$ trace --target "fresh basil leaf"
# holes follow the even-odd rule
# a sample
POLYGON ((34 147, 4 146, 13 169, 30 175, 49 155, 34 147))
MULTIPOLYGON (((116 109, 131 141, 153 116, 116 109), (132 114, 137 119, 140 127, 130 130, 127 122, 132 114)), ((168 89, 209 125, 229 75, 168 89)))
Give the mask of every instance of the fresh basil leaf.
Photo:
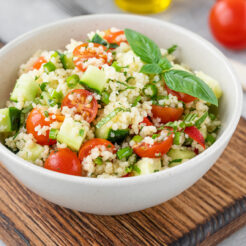
POLYGON ((96 33, 93 37, 91 41, 91 42, 100 44, 106 46, 107 46, 108 43, 99 35, 96 33))
POLYGON ((141 58, 141 60, 147 63, 158 63, 161 58, 161 53, 159 48, 157 44, 147 37, 133 30, 129 29, 126 29, 124 30, 126 38, 128 42, 135 54, 141 58))
POLYGON ((143 65, 143 66, 140 71, 141 73, 150 74, 160 74, 162 71, 161 67, 157 64, 147 64, 143 65))
POLYGON ((218 101, 215 95, 210 87, 204 82, 199 78, 192 74, 188 72, 180 70, 170 70, 166 72, 165 72, 163 76, 168 87, 173 90, 178 92, 182 92, 192 96, 198 98, 215 105, 218 106, 218 101))
POLYGON ((158 64, 162 69, 163 70, 169 70, 172 66, 168 59, 164 57, 162 58, 161 58, 158 64))
POLYGON ((167 49, 168 54, 171 54, 176 51, 176 50, 178 46, 176 45, 175 45, 171 46, 171 47, 167 49))

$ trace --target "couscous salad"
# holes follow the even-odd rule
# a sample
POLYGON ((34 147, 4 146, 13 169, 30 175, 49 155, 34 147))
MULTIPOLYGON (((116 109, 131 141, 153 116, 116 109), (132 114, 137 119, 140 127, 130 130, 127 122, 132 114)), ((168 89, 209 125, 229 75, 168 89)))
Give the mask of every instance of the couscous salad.
POLYGON ((5 145, 18 156, 32 163, 54 171, 72 175, 99 178, 116 178, 143 175, 161 171, 183 163, 199 154, 215 142, 220 124, 217 113, 218 101, 222 93, 218 82, 201 71, 193 71, 187 66, 178 61, 175 55, 181 47, 176 46, 160 48, 150 38, 130 29, 120 30, 113 27, 105 31, 92 32, 88 34, 88 40, 80 41, 71 40, 65 50, 45 51, 39 51, 24 64, 20 66, 19 76, 5 108, 0 109, 0 131, 5 145))

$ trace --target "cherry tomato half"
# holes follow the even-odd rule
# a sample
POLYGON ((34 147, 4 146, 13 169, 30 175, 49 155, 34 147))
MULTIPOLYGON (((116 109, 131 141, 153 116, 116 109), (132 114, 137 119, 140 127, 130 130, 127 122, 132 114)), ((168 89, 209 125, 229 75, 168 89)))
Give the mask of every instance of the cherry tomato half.
POLYGON ((38 58, 33 65, 33 69, 35 69, 39 70, 42 64, 47 63, 46 59, 42 56, 38 58))
POLYGON ((97 101, 91 92, 88 91, 83 89, 75 89, 71 91, 70 91, 63 100, 62 103, 61 107, 67 106, 67 107, 71 108, 75 107, 76 109, 76 113, 81 114, 86 121, 90 123, 94 120, 97 114, 98 109, 98 105, 97 101))
POLYGON ((186 127, 184 131, 184 133, 185 133, 191 138, 197 142, 205 149, 205 140, 201 132, 194 126, 189 126, 191 127, 186 127))
POLYGON ((173 133, 171 133, 167 138, 167 139, 161 142, 156 142, 152 145, 145 143, 136 144, 133 148, 134 152, 139 156, 142 157, 155 158, 159 158, 163 155, 167 153, 171 147, 173 143, 173 133))
POLYGON ((165 123, 172 121, 170 122, 178 120, 182 115, 183 113, 183 108, 179 108, 165 107, 156 105, 152 105, 152 110, 153 118, 160 118, 162 123, 165 123))
POLYGON ((212 32, 214 36, 220 43, 226 47, 233 49, 246 49, 246 0, 220 0, 215 3, 211 10, 209 18, 210 27, 212 32))
POLYGON ((177 97, 178 99, 179 100, 185 102, 183 103, 188 103, 193 101, 197 99, 196 98, 185 93, 179 92, 177 92, 168 88, 166 84, 165 85, 165 89, 167 90, 168 94, 172 94, 172 95, 177 97))
POLYGON ((148 117, 144 117, 143 121, 139 124, 141 125, 148 126, 153 126, 153 124, 148 117))
POLYGON ((106 47, 100 44, 94 43, 83 43, 75 48, 73 52, 74 58, 74 62, 76 66, 76 67, 82 71, 86 71, 88 64, 85 63, 91 58, 96 58, 95 63, 90 63, 90 65, 93 65, 98 67, 101 68, 101 66, 105 64, 109 64, 110 65, 112 61, 112 55, 109 54, 110 52, 106 47))
POLYGON ((46 118, 45 116, 41 111, 41 110, 34 108, 29 114, 27 118, 26 125, 27 133, 31 133, 34 137, 39 145, 52 145, 56 143, 56 140, 53 140, 49 139, 49 130, 46 130, 45 134, 39 135, 38 136, 38 131, 35 131, 35 127, 39 126, 40 125, 42 129, 42 127, 47 126, 49 127, 50 125, 54 120, 52 120, 51 117, 49 117, 47 122, 45 119, 46 118))
POLYGON ((82 176, 82 166, 76 154, 68 148, 61 149, 60 150, 51 152, 49 156, 46 160, 44 166, 44 168, 54 171, 62 173, 71 175, 82 176))
POLYGON ((121 42, 127 42, 125 35, 123 30, 115 31, 117 32, 112 32, 111 29, 109 29, 105 31, 105 34, 103 38, 110 43, 115 43, 119 45, 120 45, 121 42))
POLYGON ((99 146, 105 146, 108 152, 109 151, 113 153, 116 153, 116 149, 114 145, 109 141, 104 139, 96 138, 93 139, 89 140, 82 145, 79 151, 79 158, 81 161, 90 154, 91 150, 96 147, 99 146))

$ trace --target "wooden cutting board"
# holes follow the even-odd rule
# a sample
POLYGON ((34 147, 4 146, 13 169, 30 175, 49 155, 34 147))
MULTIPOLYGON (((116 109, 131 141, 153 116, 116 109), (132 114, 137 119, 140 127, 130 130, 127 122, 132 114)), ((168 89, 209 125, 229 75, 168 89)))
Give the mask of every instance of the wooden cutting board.
POLYGON ((101 245, 167 245, 184 246, 201 245, 205 246, 215 245, 242 226, 246 224, 246 120, 241 119, 238 127, 228 146, 222 156, 206 175, 190 188, 178 196, 161 205, 138 212, 120 216, 96 216, 67 209, 50 203, 31 192, 10 175, 1 164, 0 169, 0 237, 6 245, 101 245))

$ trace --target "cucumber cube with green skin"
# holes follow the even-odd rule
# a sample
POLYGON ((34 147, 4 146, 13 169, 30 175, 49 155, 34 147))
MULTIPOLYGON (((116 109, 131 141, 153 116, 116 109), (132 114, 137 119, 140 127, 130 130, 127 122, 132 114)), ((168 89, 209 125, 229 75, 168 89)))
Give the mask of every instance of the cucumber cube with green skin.
POLYGON ((161 170, 161 161, 160 159, 152 158, 142 158, 142 159, 138 161, 135 165, 140 169, 140 172, 138 174, 135 170, 134 173, 135 176, 140 175, 144 175, 156 172, 161 170))
POLYGON ((32 144, 27 146, 22 150, 17 153, 17 155, 26 160, 31 162, 35 162, 36 160, 40 158, 41 155, 44 151, 44 147, 38 144, 34 143, 32 144))
POLYGON ((189 159, 193 158, 196 154, 192 151, 187 149, 172 149, 166 154, 174 160, 177 159, 189 159))
POLYGON ((81 80, 80 82, 90 88, 98 92, 102 92, 105 84, 106 84, 107 80, 105 72, 101 70, 97 67, 93 66, 88 66, 87 70, 85 72, 81 78, 81 80))
POLYGON ((86 135, 86 131, 81 122, 75 121, 71 118, 65 118, 64 122, 62 124, 57 136, 57 140, 61 143, 63 143, 65 144, 73 150, 75 151, 79 151, 81 145, 86 135))
POLYGON ((12 107, 8 108, 0 109, 0 132, 9 132, 13 131, 18 130, 20 124, 20 120, 21 112, 20 110, 14 107, 12 107))
POLYGON ((38 84, 32 76, 28 74, 23 74, 17 81, 17 82, 11 95, 10 100, 17 102, 20 101, 33 101, 39 92, 40 90, 40 88, 38 84))

